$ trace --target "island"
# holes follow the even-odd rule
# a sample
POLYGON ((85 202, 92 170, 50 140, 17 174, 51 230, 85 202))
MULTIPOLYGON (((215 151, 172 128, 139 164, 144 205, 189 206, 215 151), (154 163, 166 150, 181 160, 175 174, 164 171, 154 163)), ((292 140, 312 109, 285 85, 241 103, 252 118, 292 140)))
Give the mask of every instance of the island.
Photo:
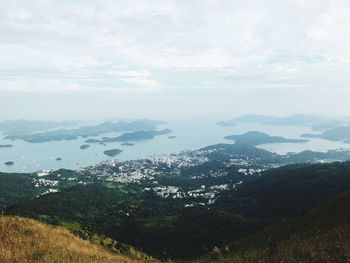
POLYGON ((84 142, 88 143, 98 143, 119 142, 123 142, 136 141, 143 140, 152 139, 156 136, 168 134, 172 132, 173 131, 169 129, 165 129, 163 130, 145 130, 132 132, 124 133, 121 135, 117 137, 109 138, 111 137, 104 137, 100 140, 96 139, 89 139, 84 142))
POLYGON ((175 136, 168 136, 168 139, 175 139, 177 137, 175 136))
POLYGON ((14 146, 10 144, 6 144, 4 145, 0 145, 0 148, 10 148, 14 146))
POLYGON ((265 125, 273 125, 292 126, 311 127, 315 131, 322 131, 333 128, 341 126, 343 122, 339 120, 317 115, 309 114, 296 114, 289 116, 283 117, 264 115, 248 114, 250 115, 245 115, 225 121, 219 122, 222 126, 229 125, 233 123, 255 123, 265 125))
POLYGON ((126 142, 127 141, 134 141, 141 140, 152 139, 156 136, 160 135, 164 135, 173 132, 169 129, 164 129, 164 130, 157 131, 159 130, 151 130, 147 131, 143 130, 144 131, 138 131, 130 133, 125 133, 115 138, 111 138, 107 140, 105 140, 105 142, 122 141, 126 142))
POLYGON ((80 137, 86 138, 92 136, 98 136, 101 134, 112 132, 122 132, 127 131, 132 132, 136 132, 144 130, 155 130, 160 121, 144 120, 137 120, 135 121, 120 121, 116 123, 107 121, 95 126, 83 126, 78 128, 72 129, 60 129, 41 132, 34 133, 30 133, 20 132, 22 133, 8 131, 4 133, 6 134, 5 139, 13 140, 20 139, 30 143, 38 143, 54 141, 69 140, 74 140, 80 137))
POLYGON ((4 165, 10 166, 14 165, 14 162, 12 161, 8 161, 4 163, 6 164, 4 165))
POLYGON ((320 134, 303 134, 302 137, 309 138, 319 138, 328 140, 333 141, 341 141, 345 143, 350 143, 350 126, 343 126, 345 127, 340 127, 332 129, 327 130, 320 134))
POLYGON ((220 121, 216 123, 216 125, 226 127, 230 127, 237 126, 237 124, 231 121, 220 121))
POLYGON ((271 136, 267 134, 256 131, 251 131, 244 134, 238 135, 232 135, 224 137, 224 139, 233 140, 234 140, 236 144, 243 144, 250 145, 254 146, 262 144, 277 143, 304 143, 308 141, 309 140, 303 139, 289 139, 278 136, 271 136))
POLYGON ((57 156, 56 161, 61 161, 63 159, 59 157, 58 158, 57 156))
POLYGON ((88 144, 84 144, 80 146, 80 149, 84 150, 90 147, 90 145, 88 144))
POLYGON ((98 143, 102 141, 98 139, 97 139, 88 139, 84 141, 87 143, 98 143))
POLYGON ((123 146, 135 146, 133 145, 135 144, 126 142, 121 144, 123 146))
POLYGON ((321 134, 317 134, 305 133, 307 134, 302 134, 301 137, 306 138, 320 138, 321 134))
POLYGON ((112 150, 107 150, 103 152, 104 154, 109 156, 112 157, 113 157, 121 153, 123 151, 119 149, 110 149, 112 150))
POLYGON ((6 135, 23 135, 28 134, 39 131, 64 127, 74 126, 80 123, 79 121, 45 121, 25 120, 8 120, 0 122, 0 131, 4 131, 6 135))

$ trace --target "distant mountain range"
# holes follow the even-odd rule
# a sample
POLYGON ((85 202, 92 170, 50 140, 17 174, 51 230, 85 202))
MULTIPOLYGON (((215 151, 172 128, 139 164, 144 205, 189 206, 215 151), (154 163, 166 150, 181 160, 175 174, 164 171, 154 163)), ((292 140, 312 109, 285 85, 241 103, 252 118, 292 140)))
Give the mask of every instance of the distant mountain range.
POLYGON ((280 117, 264 115, 245 115, 235 118, 229 120, 225 122, 218 122, 217 125, 228 126, 233 125, 237 123, 257 123, 267 125, 287 125, 311 127, 314 131, 320 131, 336 127, 343 125, 343 121, 326 117, 318 116, 320 115, 304 114, 295 114, 290 116, 284 117, 280 117))
POLYGON ((347 127, 339 127, 328 130, 320 134, 303 134, 302 137, 307 138, 320 138, 329 140, 334 141, 342 141, 346 143, 350 143, 350 126, 345 126, 347 127))
POLYGON ((27 142, 32 143, 37 143, 53 141, 68 140, 72 140, 76 139, 80 137, 86 138, 90 136, 97 136, 101 134, 112 132, 117 132, 130 131, 137 132, 147 130, 155 130, 160 121, 156 121, 141 119, 143 120, 129 121, 131 122, 120 121, 116 123, 112 122, 104 122, 98 125, 92 126, 84 126, 73 129, 58 129, 35 133, 27 132, 23 132, 19 133, 18 131, 15 132, 11 129, 4 127, 3 128, 8 135, 4 138, 12 140, 21 139, 27 142))
POLYGON ((275 143, 304 143, 308 141, 309 140, 301 139, 289 139, 278 136, 270 136, 267 134, 256 131, 251 131, 244 134, 238 135, 232 135, 224 137, 225 139, 234 140, 235 142, 236 143, 241 144, 254 145, 253 146, 262 144, 275 143))
POLYGON ((7 121, 0 122, 0 131, 4 131, 6 133, 4 134, 13 135, 27 134, 35 132, 40 131, 57 128, 67 127, 76 125, 80 123, 81 122, 75 121, 40 121, 20 120, 5 120, 7 121))

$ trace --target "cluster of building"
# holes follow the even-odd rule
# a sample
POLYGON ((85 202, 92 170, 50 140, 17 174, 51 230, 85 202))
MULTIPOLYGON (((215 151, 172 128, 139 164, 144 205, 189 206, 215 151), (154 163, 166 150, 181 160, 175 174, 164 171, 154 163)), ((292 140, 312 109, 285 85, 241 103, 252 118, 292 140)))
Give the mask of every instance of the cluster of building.
POLYGON ((265 170, 263 169, 246 168, 240 168, 238 171, 238 172, 243 174, 246 175, 259 175, 260 177, 261 173, 265 170))
MULTIPOLYGON (((205 201, 204 205, 214 203, 219 193, 223 191, 235 190, 237 185, 242 184, 242 180, 234 185, 232 181, 228 184, 198 185, 193 184, 189 187, 185 185, 180 187, 179 186, 169 185, 172 183, 160 184, 161 178, 170 177, 174 178, 184 176, 183 173, 187 168, 198 166, 206 162, 210 161, 210 154, 217 153, 218 149, 212 148, 194 151, 183 151, 177 154, 163 155, 154 155, 150 159, 127 161, 120 162, 115 160, 102 162, 98 164, 88 167, 79 169, 63 175, 55 173, 55 180, 43 179, 49 175, 53 175, 54 170, 45 170, 37 172, 37 178, 34 179, 36 187, 44 187, 45 193, 56 191, 60 183, 70 183, 85 184, 97 182, 131 184, 138 184, 142 187, 144 191, 152 191, 157 195, 163 198, 171 198, 175 199, 180 198, 198 199, 198 203, 205 201)), ((186 175, 188 180, 196 180, 200 181, 204 178, 215 178, 226 177, 229 173, 227 168, 240 166, 238 172, 244 175, 258 175, 264 170, 250 167, 251 163, 247 158, 231 158, 223 162, 223 168, 205 170, 201 173, 192 175, 187 173, 186 175)), ((194 204, 188 204, 189 207, 194 204)))
POLYGON ((33 182, 37 188, 40 187, 44 187, 48 186, 57 187, 59 185, 59 181, 55 180, 51 180, 42 178, 35 178, 34 177, 33 182))

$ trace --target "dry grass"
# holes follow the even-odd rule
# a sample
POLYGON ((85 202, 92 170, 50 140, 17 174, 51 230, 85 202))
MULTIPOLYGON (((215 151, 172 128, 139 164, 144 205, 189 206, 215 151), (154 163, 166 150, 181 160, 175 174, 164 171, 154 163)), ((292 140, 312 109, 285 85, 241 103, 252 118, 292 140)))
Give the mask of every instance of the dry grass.
POLYGON ((151 259, 132 258, 128 256, 120 255, 115 254, 98 245, 90 243, 89 241, 83 240, 72 234, 67 230, 60 227, 55 227, 40 223, 36 221, 24 218, 4 216, 0 216, 0 263, 22 263, 43 262, 54 263, 73 262, 78 263, 87 262, 92 263, 107 262, 129 263, 144 262, 157 262, 151 259))

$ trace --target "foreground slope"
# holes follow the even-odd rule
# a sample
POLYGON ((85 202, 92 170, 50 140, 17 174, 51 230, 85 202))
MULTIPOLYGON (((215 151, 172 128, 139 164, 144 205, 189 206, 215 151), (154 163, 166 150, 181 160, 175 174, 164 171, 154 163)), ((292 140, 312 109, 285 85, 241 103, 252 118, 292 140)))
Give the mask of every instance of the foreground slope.
POLYGON ((283 262, 287 263, 298 262, 323 262, 327 263, 344 262, 350 262, 350 193, 348 192, 322 205, 313 208, 307 212, 299 215, 299 216, 285 221, 277 225, 269 227, 262 231, 256 234, 248 236, 221 249, 215 249, 211 254, 207 255, 196 261, 196 263, 209 262, 219 262, 246 263, 255 262, 266 263, 283 262))
POLYGON ((32 220, 18 217, 0 216, 0 263, 15 262, 49 262, 54 262, 58 263, 65 262, 117 262, 129 263, 144 262, 155 262, 157 261, 146 259, 139 259, 112 253, 101 246, 82 239, 72 234, 67 230, 59 227, 54 227, 32 220))
MULTIPOLYGON (((323 164, 296 164, 267 170, 258 175, 243 175, 237 172, 237 168, 223 170, 225 162, 208 162, 182 170, 181 176, 161 173, 157 178, 157 186, 151 181, 142 181, 138 184, 134 183, 123 183, 97 182, 65 188, 61 192, 47 194, 40 197, 19 202, 4 209, 5 213, 42 220, 48 223, 57 224, 61 221, 79 224, 93 233, 101 234, 133 246, 155 257, 162 259, 194 259, 205 253, 260 230, 265 226, 274 224, 328 201, 345 192, 350 191, 350 162, 323 164), (242 183, 215 193, 215 198, 200 197, 196 199, 188 194, 202 191, 202 185, 207 189, 225 184, 230 185, 230 180, 234 182, 241 180, 242 183), (152 191, 144 191, 145 188, 162 186, 167 187, 176 187, 183 193, 182 198, 163 197, 152 191), (209 177, 201 178, 202 174, 208 174, 209 177), (225 171, 221 176, 217 171, 225 171), (191 177, 199 177, 195 182, 191 177), (216 201, 209 204, 211 199, 216 201), (197 202, 204 202, 200 206, 197 202), (188 206, 194 203, 199 205, 188 206)), ((66 185, 64 171, 55 171, 60 174, 60 184, 66 185)), ((52 175, 46 175, 46 180, 58 180, 52 175)), ((68 178, 73 177, 68 170, 68 178)), ((84 176, 79 174, 78 180, 84 176)))

